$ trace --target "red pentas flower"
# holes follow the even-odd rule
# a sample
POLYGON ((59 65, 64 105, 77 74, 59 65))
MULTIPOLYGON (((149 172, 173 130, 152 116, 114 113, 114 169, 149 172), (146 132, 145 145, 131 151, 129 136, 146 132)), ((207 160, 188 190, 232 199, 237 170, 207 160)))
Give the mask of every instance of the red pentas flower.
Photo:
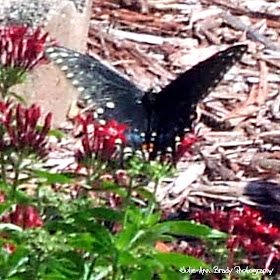
POLYGON ((3 124, 9 123, 11 121, 12 117, 12 111, 13 103, 9 100, 5 102, 0 101, 0 122, 3 124))
MULTIPOLYGON (((259 211, 250 207, 245 206, 243 209, 235 209, 228 211, 214 210, 216 211, 204 211, 197 212, 192 216, 196 221, 226 232, 230 234, 227 244, 228 249, 232 252, 234 252, 238 249, 243 249, 247 255, 249 260, 254 265, 264 267, 267 259, 273 254, 273 259, 279 261, 280 259, 280 252, 277 244, 280 240, 280 231, 279 227, 266 221, 263 214, 259 211), (258 261, 256 265, 256 260, 258 261)), ((270 260, 271 263, 274 260, 270 260)))
POLYGON ((2 26, 0 29, 0 64, 7 67, 17 67, 26 70, 30 70, 43 60, 44 56, 44 50, 46 42, 48 38, 48 34, 43 32, 40 28, 34 29, 24 26, 2 26))
POLYGON ((3 125, 4 124, 8 122, 10 122, 11 118, 12 110, 11 111, 12 103, 8 101, 6 102, 1 102, 0 100, 0 151, 4 151, 7 147, 6 135, 5 134, 6 131, 3 125))
POLYGON ((17 205, 15 210, 13 212, 6 214, 3 218, 2 216, 1 222, 10 223, 17 225, 23 228, 23 229, 35 227, 40 227, 44 224, 40 216, 35 207, 31 206, 23 205, 17 205))
POLYGON ((125 134, 124 134, 127 129, 127 125, 121 124, 115 121, 115 120, 111 120, 105 124, 100 131, 104 130, 103 131, 103 133, 104 137, 109 138, 111 139, 109 140, 115 140, 119 139, 124 142, 125 142, 126 139, 125 134))
POLYGON ((52 116, 50 112, 45 118, 42 129, 38 130, 39 122, 41 115, 41 110, 39 106, 33 105, 28 108, 23 108, 19 103, 16 107, 14 106, 9 106, 8 102, 4 103, 0 102, 0 112, 1 110, 0 122, 2 126, 1 144, 1 150, 3 151, 6 147, 10 147, 14 149, 19 152, 19 151, 23 152, 24 150, 26 156, 32 153, 34 153, 38 155, 42 158, 46 156, 47 152, 47 145, 48 143, 46 137, 50 128, 52 116))
POLYGON ((116 121, 112 120, 103 125, 94 120, 92 116, 78 116, 77 120, 82 126, 83 136, 81 140, 82 148, 76 152, 76 158, 79 163, 83 162, 90 158, 99 158, 107 160, 114 158, 115 153, 116 149, 116 144, 117 140, 124 142, 126 141, 125 132, 128 126, 121 124, 117 123, 116 121))
POLYGON ((5 243, 3 246, 4 250, 8 253, 6 254, 10 254, 9 255, 16 251, 16 246, 14 244, 10 243, 5 243))
MULTIPOLYGON (((8 223, 12 223, 21 227, 25 229, 25 228, 40 227, 44 224, 38 212, 35 207, 26 205, 17 205, 15 210, 4 215, 0 220, 0 222, 8 223)), ((5 202, 5 198, 3 193, 0 193, 2 198, 0 202, 1 203, 5 202)))
POLYGON ((0 192, 0 203, 3 203, 5 200, 5 196, 3 192, 0 192))
POLYGON ((200 138, 198 135, 191 133, 189 133, 185 135, 184 136, 180 142, 178 143, 175 156, 175 161, 177 161, 183 157, 185 156, 189 156, 191 153, 191 149, 193 145, 201 140, 201 136, 200 138))

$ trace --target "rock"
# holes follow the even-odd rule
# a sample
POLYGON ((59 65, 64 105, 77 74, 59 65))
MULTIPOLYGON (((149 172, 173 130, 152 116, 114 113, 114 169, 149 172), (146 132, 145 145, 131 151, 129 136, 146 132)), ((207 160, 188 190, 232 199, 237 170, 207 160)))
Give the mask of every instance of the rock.
MULTIPOLYGON (((58 44, 85 53, 88 34, 89 22, 91 7, 91 0, 20 0, 0 0, 0 20, 1 24, 16 24, 25 25, 42 26, 45 31, 49 33, 51 38, 55 40, 58 44)), ((53 121, 54 126, 58 127, 61 122, 65 121, 68 108, 72 102, 77 99, 78 93, 55 65, 48 63, 49 64, 41 65, 33 70, 28 77, 27 83, 21 85, 17 85, 13 90, 18 94, 23 96, 28 104, 36 103, 42 106, 44 114, 52 112, 54 116, 53 121)))

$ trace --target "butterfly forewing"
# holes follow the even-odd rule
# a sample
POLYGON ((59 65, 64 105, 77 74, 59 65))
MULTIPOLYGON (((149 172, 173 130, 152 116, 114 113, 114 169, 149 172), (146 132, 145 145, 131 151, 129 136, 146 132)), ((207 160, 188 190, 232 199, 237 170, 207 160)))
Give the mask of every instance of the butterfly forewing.
POLYGON ((191 116, 198 102, 204 98, 212 88, 216 86, 235 62, 241 59, 242 55, 247 49, 247 45, 237 45, 217 53, 206 60, 201 62, 182 74, 168 85, 156 96, 154 104, 154 116, 152 124, 152 130, 156 131, 158 136, 157 143, 159 150, 173 144, 172 143, 176 135, 182 135, 184 129, 191 126, 191 116))
POLYGON ((143 95, 142 91, 131 82, 95 59, 91 57, 63 47, 48 47, 46 51, 47 57, 54 61, 65 73, 67 78, 71 80, 73 84, 78 90, 80 92, 79 101, 86 106, 93 104, 97 112, 103 112, 98 118, 105 119, 114 119, 121 123, 127 124, 132 130, 136 129, 141 132, 146 130, 146 113, 140 101, 143 95))

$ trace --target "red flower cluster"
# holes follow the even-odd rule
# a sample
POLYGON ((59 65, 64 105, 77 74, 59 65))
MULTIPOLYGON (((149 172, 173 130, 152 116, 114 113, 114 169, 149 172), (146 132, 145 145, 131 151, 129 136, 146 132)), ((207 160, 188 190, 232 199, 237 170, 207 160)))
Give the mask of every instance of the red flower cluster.
POLYGON ((44 50, 45 46, 48 36, 48 34, 42 32, 40 28, 38 28, 35 30, 25 26, 2 26, 0 29, 0 64, 7 67, 17 67, 21 69, 29 70, 36 66, 39 62, 43 60, 44 56, 44 50))
MULTIPOLYGON (((8 213, 1 217, 0 222, 5 223, 11 223, 19 226, 23 228, 24 229, 36 227, 40 227, 44 224, 40 216, 35 207, 31 206, 23 205, 17 205, 15 210, 12 212, 8 213)), ((15 245, 9 242, 8 242, 3 245, 4 249, 8 254, 12 254, 16 249, 15 245)), ((2 193, 0 193, 0 199, 1 197, 0 203, 3 203, 5 200, 5 195, 2 193)))
POLYGON ((178 248, 176 248, 179 253, 186 254, 192 256, 196 258, 203 259, 205 262, 206 260, 206 254, 207 256, 204 246, 203 247, 201 243, 200 244, 196 244, 195 242, 190 243, 192 242, 181 241, 181 242, 178 246, 178 248))
POLYGON ((0 192, 0 203, 3 203, 5 200, 5 196, 3 192, 0 192))
POLYGON ((11 254, 16 251, 16 246, 14 244, 10 243, 5 243, 3 246, 4 250, 8 253, 6 254, 11 254))
POLYGON ((175 161, 176 161, 184 156, 186 156, 190 154, 191 152, 191 147, 200 140, 200 137, 195 134, 190 133, 185 135, 181 141, 177 146, 176 153, 176 157, 175 161))
POLYGON ((120 139, 123 143, 126 140, 125 133, 127 126, 122 124, 117 123, 116 121, 112 120, 103 125, 100 124, 95 121, 92 116, 78 116, 77 120, 82 126, 83 137, 81 141, 83 149, 76 152, 76 158, 79 163, 83 162, 88 159, 93 157, 108 160, 113 158, 116 150, 116 141, 120 139))
POLYGON ((259 211, 246 206, 240 210, 233 209, 227 212, 219 210, 215 211, 204 211, 196 212, 193 217, 197 222, 206 224, 216 229, 229 233, 230 237, 227 242, 228 249, 232 252, 239 248, 244 249, 252 265, 257 265, 259 268, 267 266, 267 260, 273 253, 273 259, 279 261, 280 259, 280 252, 277 245, 280 239, 280 232, 279 228, 272 224, 265 221, 263 214, 259 211))
POLYGON ((41 115, 40 107, 33 105, 27 109, 19 105, 15 108, 8 102, 4 103, 0 102, 0 110, 1 114, 0 118, 0 122, 2 125, 2 131, 0 147, 1 151, 2 151, 8 147, 11 147, 17 151, 24 151, 28 154, 35 153, 42 158, 46 156, 47 152, 47 142, 46 137, 50 128, 51 120, 52 116, 50 112, 45 118, 43 128, 39 131, 37 127, 39 124, 39 119, 41 115))
POLYGON ((39 214, 36 209, 32 206, 21 205, 17 205, 15 210, 11 213, 9 213, 3 217, 2 216, 1 222, 7 223, 11 223, 19 226, 23 228, 23 229, 35 227, 41 227, 43 224, 42 220, 39 214))

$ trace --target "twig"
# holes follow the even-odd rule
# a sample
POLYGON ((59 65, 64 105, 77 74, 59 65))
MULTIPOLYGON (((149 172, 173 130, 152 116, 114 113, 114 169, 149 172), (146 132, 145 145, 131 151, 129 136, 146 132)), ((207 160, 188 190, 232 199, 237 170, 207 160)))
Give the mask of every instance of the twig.
POLYGON ((252 29, 252 28, 248 26, 236 17, 231 15, 231 14, 224 12, 222 14, 221 12, 221 17, 225 20, 228 25, 237 30, 240 30, 246 32, 248 37, 251 39, 258 41, 262 43, 268 48, 276 51, 280 51, 280 48, 277 46, 272 42, 265 36, 252 29))

